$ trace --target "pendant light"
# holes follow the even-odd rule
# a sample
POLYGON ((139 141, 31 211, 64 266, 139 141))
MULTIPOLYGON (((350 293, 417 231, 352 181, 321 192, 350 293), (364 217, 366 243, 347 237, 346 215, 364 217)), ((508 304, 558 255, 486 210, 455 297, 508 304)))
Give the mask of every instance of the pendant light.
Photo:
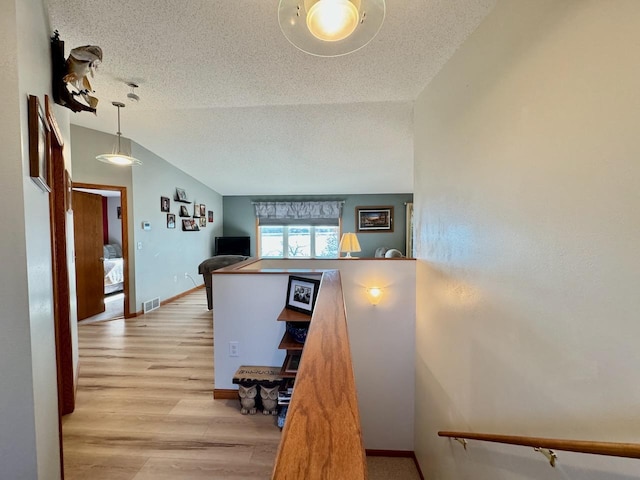
POLYGON ((279 24, 284 35, 297 48, 312 55, 327 57, 339 56, 351 53, 363 47, 373 39, 381 28, 385 15, 385 0, 280 0, 278 11, 279 24))
POLYGON ((124 108, 126 104, 119 102, 111 102, 117 109, 118 126, 117 137, 117 151, 114 147, 114 152, 109 154, 103 154, 96 156, 97 160, 114 165, 123 166, 131 166, 142 165, 141 161, 129 155, 122 153, 121 146, 120 116, 120 108, 124 108))

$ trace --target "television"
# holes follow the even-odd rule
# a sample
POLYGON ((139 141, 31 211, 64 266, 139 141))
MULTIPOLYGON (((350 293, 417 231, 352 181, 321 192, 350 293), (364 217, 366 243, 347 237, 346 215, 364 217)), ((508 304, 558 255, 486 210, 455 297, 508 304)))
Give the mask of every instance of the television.
POLYGON ((224 236, 215 238, 215 255, 237 255, 250 256, 250 236, 224 236))

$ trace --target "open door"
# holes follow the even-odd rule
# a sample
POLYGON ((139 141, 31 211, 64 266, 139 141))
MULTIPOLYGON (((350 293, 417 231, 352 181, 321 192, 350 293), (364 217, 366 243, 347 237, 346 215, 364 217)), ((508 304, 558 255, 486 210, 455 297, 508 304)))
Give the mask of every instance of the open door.
POLYGON ((101 313, 105 311, 104 298, 103 234, 102 196, 83 192, 73 191, 74 225, 75 248, 76 254, 76 276, 77 310, 78 320, 82 320, 101 313))

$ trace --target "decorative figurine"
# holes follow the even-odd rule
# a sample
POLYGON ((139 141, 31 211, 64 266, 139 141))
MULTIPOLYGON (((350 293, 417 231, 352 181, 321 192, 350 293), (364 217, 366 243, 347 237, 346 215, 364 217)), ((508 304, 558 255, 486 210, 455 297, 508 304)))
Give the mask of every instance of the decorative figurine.
POLYGON ((239 385, 238 393, 240 398, 241 407, 241 414, 245 415, 250 414, 252 415, 256 413, 256 398, 258 391, 258 385, 254 385, 248 386, 239 385))
POLYGON ((260 395, 262 400, 263 410, 263 415, 277 415, 277 408, 278 398, 279 384, 271 388, 268 388, 262 385, 261 386, 260 395))

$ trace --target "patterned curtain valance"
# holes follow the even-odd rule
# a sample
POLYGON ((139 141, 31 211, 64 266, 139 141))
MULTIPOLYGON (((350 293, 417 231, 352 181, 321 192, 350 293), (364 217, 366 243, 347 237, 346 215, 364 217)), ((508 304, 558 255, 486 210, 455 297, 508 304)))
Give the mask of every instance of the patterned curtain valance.
POLYGON ((309 225, 338 225, 342 212, 342 207, 345 201, 308 201, 282 202, 254 202, 255 213, 261 225, 290 225, 298 223, 309 225))

